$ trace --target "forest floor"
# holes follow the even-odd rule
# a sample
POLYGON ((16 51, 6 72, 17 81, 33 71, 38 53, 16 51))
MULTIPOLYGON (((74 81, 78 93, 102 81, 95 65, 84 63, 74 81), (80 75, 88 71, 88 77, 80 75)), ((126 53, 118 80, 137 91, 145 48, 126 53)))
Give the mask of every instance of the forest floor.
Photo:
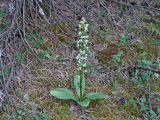
POLYGON ((47 0, 44 3, 39 0, 32 2, 29 0, 25 0, 21 3, 16 0, 12 2, 8 1, 3 1, 0 5, 0 62, 1 93, 5 95, 0 95, 1 106, 0 119, 5 120, 90 120, 156 120, 160 119, 160 43, 160 2, 157 0, 150 1, 146 0, 139 1, 125 0, 120 1, 112 0, 107 1, 101 0, 78 1, 72 0, 66 2, 66 0, 57 0, 53 1, 47 0), (49 91, 54 88, 63 87, 73 89, 73 77, 76 73, 76 57, 78 53, 76 46, 76 42, 79 38, 78 33, 78 25, 82 17, 86 19, 89 25, 89 44, 90 55, 87 62, 87 72, 85 76, 86 82, 86 92, 101 92, 109 95, 111 98, 91 102, 90 106, 81 110, 79 106, 72 101, 62 101, 57 99, 50 95, 49 91), (10 10, 9 8, 15 9, 10 10))

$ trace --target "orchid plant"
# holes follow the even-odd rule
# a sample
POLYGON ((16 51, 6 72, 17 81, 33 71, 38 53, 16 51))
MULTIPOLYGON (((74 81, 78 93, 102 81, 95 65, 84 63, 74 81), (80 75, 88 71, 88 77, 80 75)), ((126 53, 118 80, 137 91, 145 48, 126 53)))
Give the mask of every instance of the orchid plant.
POLYGON ((78 34, 79 36, 79 40, 77 42, 77 48, 79 49, 79 53, 76 58, 77 62, 77 73, 74 77, 73 83, 75 88, 75 92, 72 92, 71 90, 64 88, 57 88, 50 90, 50 94, 55 97, 59 99, 66 100, 72 100, 79 104, 81 106, 85 107, 89 106, 90 101, 93 100, 109 98, 107 97, 109 96, 102 93, 93 92, 86 94, 85 93, 85 74, 87 63, 86 63, 89 51, 88 44, 88 38, 89 36, 87 35, 89 23, 88 25, 87 22, 85 19, 86 18, 82 18, 79 25, 79 30, 78 34))

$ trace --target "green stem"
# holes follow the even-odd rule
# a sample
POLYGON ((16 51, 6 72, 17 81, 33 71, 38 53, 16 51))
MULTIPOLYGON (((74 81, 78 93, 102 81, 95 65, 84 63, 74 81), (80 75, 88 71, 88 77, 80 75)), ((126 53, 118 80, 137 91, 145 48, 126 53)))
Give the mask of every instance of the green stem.
POLYGON ((82 88, 84 76, 84 74, 83 70, 80 70, 80 102, 82 100, 83 94, 82 88))

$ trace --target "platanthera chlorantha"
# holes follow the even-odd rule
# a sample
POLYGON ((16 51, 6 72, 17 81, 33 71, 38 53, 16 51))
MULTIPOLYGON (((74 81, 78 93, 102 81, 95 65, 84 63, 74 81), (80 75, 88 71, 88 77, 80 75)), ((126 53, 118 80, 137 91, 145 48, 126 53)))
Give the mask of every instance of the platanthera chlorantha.
POLYGON ((88 26, 87 22, 83 17, 79 25, 79 32, 78 34, 80 38, 77 42, 77 46, 79 49, 79 53, 76 58, 77 62, 77 72, 78 74, 74 76, 73 85, 74 83, 75 91, 77 92, 73 93, 71 90, 64 88, 57 88, 50 90, 50 94, 55 97, 59 99, 66 100, 72 100, 79 104, 81 106, 85 107, 89 106, 89 104, 91 100, 104 99, 108 98, 109 96, 102 93, 93 92, 86 94, 85 93, 85 69, 87 64, 86 61, 88 56, 89 50, 88 45, 87 47, 88 41, 88 36, 87 34, 88 30, 88 26))

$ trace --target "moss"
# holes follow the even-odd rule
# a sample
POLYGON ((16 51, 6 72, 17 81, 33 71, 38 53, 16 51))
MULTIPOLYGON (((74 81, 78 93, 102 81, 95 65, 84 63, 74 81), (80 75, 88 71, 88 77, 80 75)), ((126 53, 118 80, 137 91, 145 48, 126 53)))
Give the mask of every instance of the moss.
POLYGON ((150 17, 146 16, 142 18, 144 29, 145 29, 150 33, 153 35, 158 34, 160 34, 160 28, 159 30, 160 27, 159 16, 150 17))
POLYGON ((33 101, 39 106, 44 110, 42 111, 46 111, 44 112, 49 116, 51 120, 56 120, 67 119, 76 120, 76 118, 74 114, 70 111, 69 102, 70 101, 64 101, 58 100, 51 96, 50 97, 49 90, 55 86, 58 87, 60 82, 54 81, 56 82, 50 81, 40 80, 36 82, 34 82, 35 88, 34 86, 35 90, 37 87, 38 92, 37 94, 36 90, 32 92, 31 99, 33 101), (46 94, 45 92, 45 88, 48 92, 46 94), (53 82, 52 83, 52 84, 49 83, 53 82), (45 96, 47 97, 42 97, 45 96))
POLYGON ((119 45, 117 44, 108 44, 108 47, 105 49, 101 51, 99 51, 97 52, 98 56, 98 61, 106 66, 108 66, 113 65, 111 66, 115 67, 113 61, 112 62, 113 55, 115 55, 118 53, 119 49, 119 45))
POLYGON ((150 86, 150 90, 151 88, 152 93, 160 93, 160 86, 159 88, 160 84, 160 81, 157 79, 153 79, 149 81, 147 81, 149 82, 145 84, 146 88, 147 88, 149 84, 150 86))
POLYGON ((57 24, 51 24, 49 27, 52 33, 57 37, 60 42, 65 42, 69 40, 70 38, 71 40, 71 37, 69 33, 70 33, 70 31, 66 23, 65 22, 61 22, 57 24))
POLYGON ((152 44, 153 42, 152 43, 153 39, 152 38, 148 38, 147 41, 146 39, 144 43, 146 51, 147 52, 150 59, 151 60, 155 59, 156 58, 160 55, 159 52, 158 46, 155 46, 152 44))
POLYGON ((143 114, 141 110, 140 111, 140 106, 137 105, 137 100, 136 100, 134 95, 130 93, 125 92, 123 96, 125 97, 126 101, 127 102, 123 105, 119 105, 121 106, 119 108, 123 110, 127 110, 128 114, 130 114, 132 116, 141 117, 143 114))

